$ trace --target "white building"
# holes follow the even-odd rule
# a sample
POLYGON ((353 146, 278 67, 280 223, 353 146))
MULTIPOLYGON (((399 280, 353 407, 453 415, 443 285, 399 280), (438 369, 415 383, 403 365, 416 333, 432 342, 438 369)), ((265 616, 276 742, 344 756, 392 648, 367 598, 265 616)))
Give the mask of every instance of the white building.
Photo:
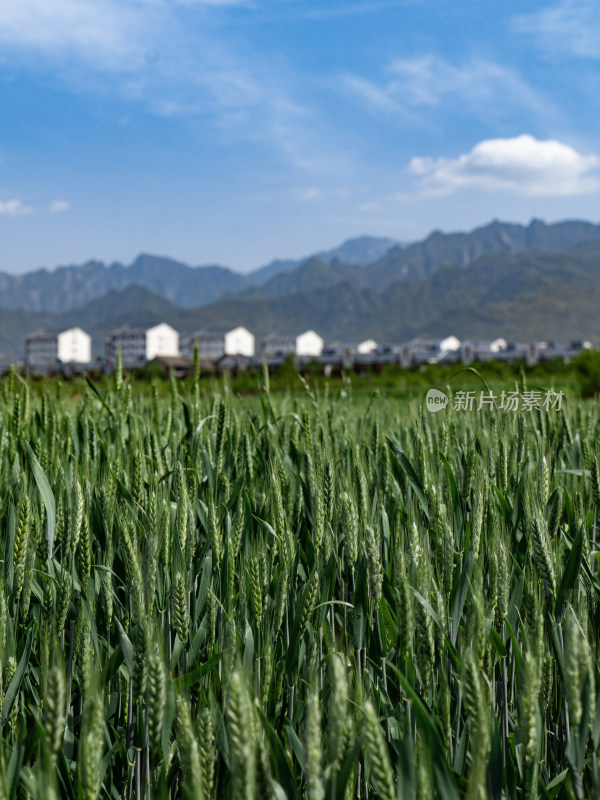
POLYGON ((320 356, 323 350, 324 342, 322 338, 312 330, 297 335, 293 334, 272 334, 264 338, 261 343, 261 353, 266 357, 273 357, 291 354, 299 356, 320 356))
POLYGON ((198 346, 199 359, 216 361, 226 355, 231 356, 240 355, 250 357, 254 355, 255 349, 255 336, 244 327, 238 327, 231 330, 201 330, 194 333, 182 343, 182 355, 193 355, 196 345, 198 346))
POLYGON ((499 337, 491 342, 489 346, 489 350, 493 353, 497 353, 506 350, 508 346, 507 341, 503 337, 499 337))
POLYGON ((456 336, 449 336, 442 339, 414 339, 402 345, 400 349, 400 356, 399 360, 402 366, 407 367, 427 363, 452 363, 454 358, 458 359, 461 354, 461 342, 456 336))
POLYGON ((460 349, 461 343, 459 339, 452 335, 447 337, 439 342, 439 350, 443 353, 451 351, 457 351, 460 349))
POLYGON ((120 349, 123 365, 133 365, 147 361, 159 356, 179 356, 179 333, 166 323, 161 323, 155 326, 134 328, 128 326, 124 326, 113 331, 106 340, 106 355, 110 360, 115 359, 120 349))
POLYGON ((317 357, 323 352, 324 339, 311 329, 301 334, 296 337, 296 355, 301 356, 312 356, 317 357))
POLYGON ((357 344, 357 352, 360 354, 368 354, 372 353, 376 350, 378 346, 376 341, 372 339, 367 339, 357 344))
POLYGON ((62 331, 56 331, 40 330, 28 335, 25 341, 25 363, 30 364, 55 364, 59 362, 64 363, 89 363, 91 359, 91 336, 79 328, 76 327, 62 331))

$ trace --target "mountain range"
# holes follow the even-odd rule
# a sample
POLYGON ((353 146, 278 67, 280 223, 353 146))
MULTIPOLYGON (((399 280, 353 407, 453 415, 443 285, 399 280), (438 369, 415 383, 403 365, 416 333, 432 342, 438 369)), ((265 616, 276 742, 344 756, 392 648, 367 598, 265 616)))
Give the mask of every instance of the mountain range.
POLYGON ((165 258, 141 254, 130 266, 89 261, 84 265, 37 271, 18 276, 0 272, 0 352, 6 357, 20 357, 25 335, 36 328, 81 326, 93 336, 96 355, 101 353, 105 336, 121 324, 144 325, 166 320, 184 335, 202 327, 217 328, 245 325, 259 337, 271 332, 299 331, 314 327, 327 340, 357 341, 370 336, 381 342, 400 342, 416 336, 443 336, 453 333, 461 338, 564 339, 597 337, 597 310, 600 297, 600 225, 582 221, 567 221, 548 225, 536 219, 526 226, 495 221, 469 233, 433 233, 423 241, 404 246, 387 239, 361 237, 305 259, 277 261, 246 275, 218 266, 193 267, 165 258))
MULTIPOLYGON (((248 274, 242 274, 218 265, 193 267, 170 258, 141 253, 128 267, 118 262, 109 265, 93 260, 80 265, 62 266, 51 271, 45 268, 19 275, 0 272, 0 309, 21 309, 39 311, 61 312, 81 306, 113 290, 121 291, 135 285, 141 286, 183 307, 191 308, 209 305, 225 295, 238 293, 267 282, 275 275, 291 273, 306 260, 279 260, 248 274)), ((338 248, 316 255, 322 262, 327 263, 343 257, 348 264, 365 265, 382 256, 397 243, 391 240, 365 236, 347 241, 338 248)))

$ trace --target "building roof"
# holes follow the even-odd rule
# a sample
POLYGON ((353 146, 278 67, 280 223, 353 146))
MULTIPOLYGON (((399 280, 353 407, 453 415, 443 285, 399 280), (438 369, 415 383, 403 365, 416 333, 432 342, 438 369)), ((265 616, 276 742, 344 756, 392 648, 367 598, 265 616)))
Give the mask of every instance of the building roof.
POLYGON ((437 339, 414 339, 402 345, 414 350, 418 349, 421 350, 436 351, 439 347, 441 340, 437 339))
POLYGON ((221 366, 228 364, 236 365, 243 364, 248 365, 253 364, 256 366, 260 365, 261 361, 254 356, 249 356, 242 354, 224 354, 217 360, 217 364, 221 366))
POLYGON ((28 334, 25 338, 26 341, 37 339, 53 339, 57 337, 60 331, 51 329, 41 329, 28 334))
POLYGON ((123 325, 111 331, 108 338, 109 338, 123 334, 136 335, 144 335, 149 331, 163 325, 168 327, 177 332, 169 323, 163 322, 159 322, 154 324, 143 326, 135 326, 123 325))
POLYGON ((233 328, 223 329, 215 329, 211 330, 207 329, 201 329, 193 333, 186 337, 186 341, 190 341, 197 338, 208 337, 223 337, 232 332, 241 328, 245 330, 249 333, 252 333, 243 326, 237 326, 233 328))
POLYGON ((90 335, 77 326, 73 326, 70 328, 54 328, 40 329, 25 336, 25 341, 37 339, 53 339, 62 334, 72 330, 79 330, 86 335, 90 335))
POLYGON ((228 331, 222 330, 216 330, 200 329, 189 335, 186 339, 193 339, 198 337, 209 336, 219 336, 224 335, 228 331))
POLYGON ((297 337, 297 334, 287 333, 272 333, 262 338, 262 342, 278 341, 279 340, 286 339, 295 341, 297 337))
POLYGON ((160 355, 154 357, 148 364, 159 364, 166 367, 176 369, 186 369, 193 368, 194 362, 192 357, 183 355, 173 356, 166 356, 160 355))
POLYGON ((123 334, 136 335, 145 335, 151 328, 156 326, 146 326, 132 327, 127 325, 123 325, 118 328, 111 331, 109 335, 109 338, 123 334))
POLYGON ((308 329, 298 334, 298 338, 301 336, 312 335, 317 337, 322 340, 322 337, 316 332, 312 329, 308 329))

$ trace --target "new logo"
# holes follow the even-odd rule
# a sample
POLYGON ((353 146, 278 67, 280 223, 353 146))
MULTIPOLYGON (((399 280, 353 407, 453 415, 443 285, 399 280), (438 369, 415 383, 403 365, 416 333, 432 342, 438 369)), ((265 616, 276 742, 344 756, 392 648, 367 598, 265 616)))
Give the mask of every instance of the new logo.
POLYGON ((427 392, 426 399, 426 405, 428 410, 433 413, 445 408, 448 404, 448 396, 444 393, 435 389, 431 389, 427 392))

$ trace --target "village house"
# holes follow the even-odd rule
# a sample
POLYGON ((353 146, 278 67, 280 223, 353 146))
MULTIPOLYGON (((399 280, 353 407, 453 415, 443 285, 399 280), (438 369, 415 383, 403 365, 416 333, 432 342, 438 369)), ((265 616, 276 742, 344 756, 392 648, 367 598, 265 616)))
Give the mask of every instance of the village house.
POLYGON ((264 357, 269 358, 283 356, 290 354, 301 357, 319 357, 323 351, 324 343, 323 338, 313 331, 310 330, 298 335, 290 334, 272 334, 264 338, 261 343, 261 353, 264 357))
POLYGON ((312 330, 309 330, 296 337, 296 355, 302 357, 316 357, 321 355, 324 345, 324 341, 322 337, 312 330))
POLYGON ((400 361, 401 365, 406 367, 426 363, 452 363, 458 360, 460 356, 461 342, 456 336, 449 336, 442 339, 414 339, 400 347, 400 361))
POLYGON ((378 349, 378 345, 376 341, 372 339, 366 339, 359 343, 356 348, 358 354, 364 355, 373 353, 378 349))
POLYGON ((201 360, 216 361, 226 355, 231 356, 240 355, 250 357, 254 355, 255 343, 255 336, 244 327, 239 327, 229 330, 201 330, 194 333, 182 342, 182 355, 193 355, 196 345, 198 349, 198 355, 201 360))
POLYGON ((319 357, 319 362, 331 366, 340 366, 344 368, 348 368, 356 365, 365 365, 379 362, 381 354, 376 343, 373 339, 368 339, 358 343, 354 342, 335 342, 327 345, 322 351, 319 357))
POLYGON ((179 333, 166 323, 161 323, 154 326, 140 327, 135 327, 124 326, 111 332, 106 341, 106 358, 111 361, 116 359, 117 353, 120 349, 123 365, 128 366, 140 365, 159 356, 179 356, 179 333))
POLYGON ((469 364, 475 361, 506 360, 509 347, 507 341, 503 338, 499 338, 492 340, 478 341, 474 342, 466 341, 462 342, 461 347, 461 361, 465 364, 469 364))
POLYGON ((28 335, 25 340, 25 364, 30 365, 51 365, 59 363, 71 363, 86 364, 91 361, 91 337, 80 328, 75 327, 62 331, 40 330, 28 335))
POLYGON ((261 354, 267 358, 283 356, 290 354, 295 354, 296 350, 296 336, 292 334, 271 334, 261 340, 261 354))
POLYGON ((187 376, 193 374, 194 367, 193 358, 182 355, 176 356, 157 356, 147 363, 148 368, 160 373, 164 376, 172 374, 177 378, 182 378, 187 376))

